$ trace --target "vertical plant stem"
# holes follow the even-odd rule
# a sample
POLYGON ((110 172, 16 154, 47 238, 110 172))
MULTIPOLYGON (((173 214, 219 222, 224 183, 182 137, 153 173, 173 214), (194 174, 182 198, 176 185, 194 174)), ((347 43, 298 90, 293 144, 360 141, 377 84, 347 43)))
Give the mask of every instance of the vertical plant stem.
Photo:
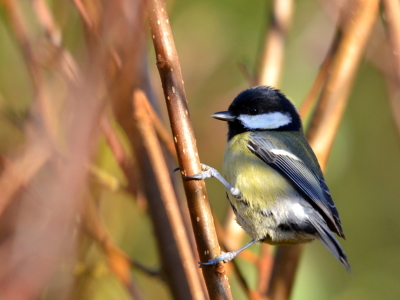
MULTIPOLYGON (((174 42, 164 0, 150 0, 147 8, 158 68, 162 84, 170 121, 171 127, 182 175, 187 176, 193 175, 201 172, 200 163, 193 130, 190 119, 180 65, 174 42)), ((204 181, 200 180, 183 180, 184 186, 200 259, 206 261, 219 255, 220 251, 204 181)), ((203 267, 203 273, 210 299, 232 299, 228 281, 223 264, 219 264, 215 266, 203 267)))

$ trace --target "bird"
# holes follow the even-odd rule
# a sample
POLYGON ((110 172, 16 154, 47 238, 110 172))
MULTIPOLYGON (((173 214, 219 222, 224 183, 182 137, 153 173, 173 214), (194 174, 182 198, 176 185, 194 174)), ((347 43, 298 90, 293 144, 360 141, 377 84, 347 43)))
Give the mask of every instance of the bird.
POLYGON ((307 243, 319 239, 348 272, 352 271, 347 256, 334 234, 345 239, 338 211, 334 203, 317 159, 304 134, 302 122, 297 110, 290 100, 280 90, 267 86, 255 86, 240 93, 233 101, 227 110, 214 113, 211 117, 228 123, 228 140, 224 155, 222 173, 207 165, 202 164, 202 172, 186 178, 199 180, 213 177, 219 180, 226 188, 226 194, 236 217, 237 222, 251 238, 251 241, 236 251, 226 252, 207 262, 199 262, 200 266, 217 264, 221 262, 229 262, 240 252, 255 243, 265 243, 281 246, 307 243))

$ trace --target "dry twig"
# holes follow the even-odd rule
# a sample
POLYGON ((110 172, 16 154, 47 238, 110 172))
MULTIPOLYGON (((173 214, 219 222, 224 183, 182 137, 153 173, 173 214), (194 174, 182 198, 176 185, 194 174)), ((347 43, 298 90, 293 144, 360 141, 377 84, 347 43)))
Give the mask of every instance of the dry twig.
MULTIPOLYGON (((164 0, 153 0, 148 3, 148 14, 158 67, 162 83, 173 135, 182 175, 187 176, 193 175, 201 172, 197 148, 190 120, 178 55, 176 51, 164 0)), ((183 181, 193 228, 195 234, 200 260, 206 261, 219 255, 220 251, 207 196, 204 181, 185 180, 183 181)), ((230 299, 232 298, 223 263, 216 266, 204 267, 203 272, 210 298, 215 299, 230 299)))
POLYGON ((135 136, 137 142, 133 144, 136 157, 142 158, 137 161, 144 184, 144 191, 148 199, 149 211, 152 218, 163 266, 163 271, 168 274, 167 279, 171 287, 175 299, 205 299, 200 282, 200 278, 197 270, 195 266, 195 262, 179 210, 177 201, 169 175, 170 175, 158 140, 150 117, 148 113, 144 102, 147 101, 143 92, 138 90, 134 94, 134 118, 137 130, 135 136))

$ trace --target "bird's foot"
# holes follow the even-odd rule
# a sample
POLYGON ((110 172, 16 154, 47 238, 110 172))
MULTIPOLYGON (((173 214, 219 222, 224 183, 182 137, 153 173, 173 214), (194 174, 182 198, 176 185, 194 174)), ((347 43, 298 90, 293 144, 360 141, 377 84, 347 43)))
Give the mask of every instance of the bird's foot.
POLYGON ((204 262, 199 262, 198 261, 200 269, 203 266, 215 265, 219 263, 220 262, 224 262, 226 263, 234 259, 234 257, 238 254, 234 251, 232 252, 223 252, 222 254, 215 258, 203 263, 204 262))
MULTIPOLYGON (((228 183, 217 170, 207 165, 201 163, 202 173, 197 174, 190 176, 182 176, 186 179, 204 180, 204 179, 213 177, 219 180, 230 192, 236 199, 240 200, 242 199, 242 195, 239 189, 235 188, 228 183)), ((173 171, 179 170, 179 168, 177 168, 173 171)))
POLYGON ((191 179, 203 180, 207 178, 216 177, 217 175, 215 174, 220 174, 215 169, 207 165, 201 163, 202 173, 197 174, 190 176, 184 176, 184 178, 191 179))

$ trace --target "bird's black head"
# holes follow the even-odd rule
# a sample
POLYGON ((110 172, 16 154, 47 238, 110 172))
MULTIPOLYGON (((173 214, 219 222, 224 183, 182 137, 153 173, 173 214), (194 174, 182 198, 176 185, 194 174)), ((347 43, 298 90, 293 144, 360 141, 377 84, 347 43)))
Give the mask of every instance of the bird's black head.
POLYGON ((298 131, 302 130, 302 126, 300 117, 294 105, 278 90, 271 87, 263 86, 256 86, 241 92, 233 101, 227 111, 215 113, 211 116, 219 120, 228 121, 229 126, 228 141, 235 135, 248 131, 266 130, 277 131, 298 131))

